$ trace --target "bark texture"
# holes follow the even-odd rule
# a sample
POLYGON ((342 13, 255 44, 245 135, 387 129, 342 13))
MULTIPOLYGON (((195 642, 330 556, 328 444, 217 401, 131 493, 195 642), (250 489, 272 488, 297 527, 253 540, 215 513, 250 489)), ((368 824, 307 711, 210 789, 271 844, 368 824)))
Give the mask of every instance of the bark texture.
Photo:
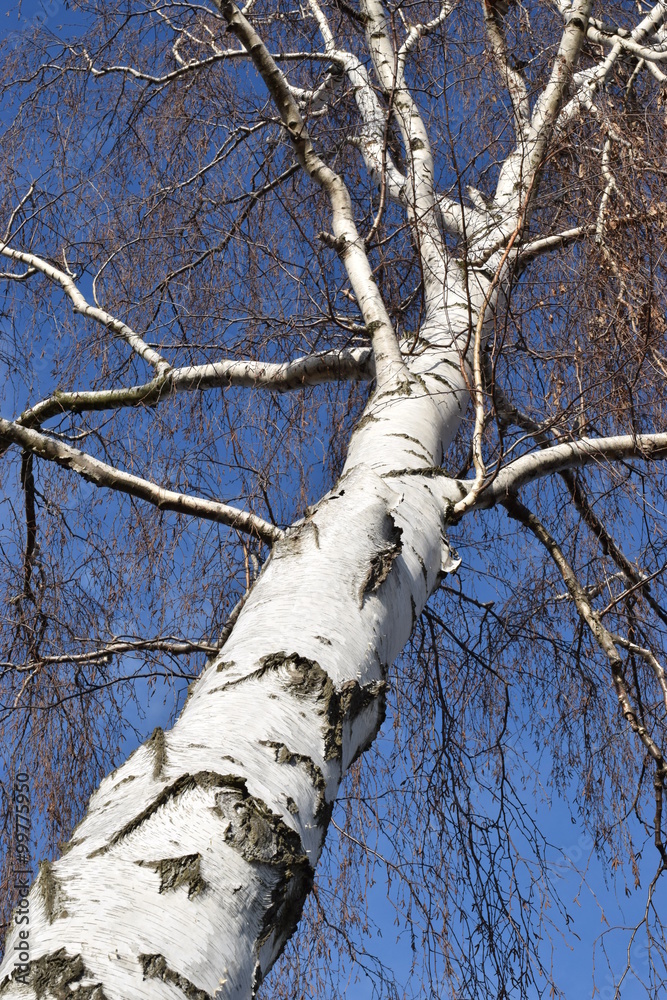
MULTIPOLYGON (((183 1000, 253 998, 297 924, 323 847, 333 806, 345 772, 374 739, 384 719, 388 668, 403 648, 431 594, 459 562, 447 539, 447 527, 469 511, 504 502, 516 515, 515 492, 540 477, 608 458, 665 457, 666 434, 637 434, 550 443, 541 425, 528 425, 540 448, 488 473, 481 442, 488 413, 482 356, 498 305, 508 296, 518 265, 579 229, 522 245, 551 138, 588 104, 604 73, 573 74, 588 27, 590 0, 560 4, 564 25, 547 84, 531 103, 526 83, 509 58, 502 21, 507 5, 485 3, 489 48, 508 89, 515 144, 502 165, 492 199, 468 188, 472 208, 438 193, 428 132, 405 76, 406 62, 420 38, 439 27, 452 7, 445 3, 435 21, 412 27, 399 50, 381 3, 362 0, 360 15, 375 79, 355 54, 338 50, 330 26, 315 0, 309 5, 331 65, 350 85, 362 125, 357 144, 366 168, 386 199, 403 208, 419 257, 423 287, 423 324, 404 356, 368 257, 369 238, 360 237, 347 184, 320 155, 308 132, 305 107, 248 17, 230 1, 214 2, 248 58, 266 86, 299 165, 328 198, 333 233, 321 233, 322 242, 340 257, 372 347, 325 351, 282 364, 238 360, 174 368, 128 325, 85 299, 71 274, 31 253, 3 245, 0 254, 58 286, 77 311, 123 340, 154 372, 152 380, 126 389, 56 392, 12 421, 0 420, 0 452, 13 444, 99 484, 165 508, 196 514, 252 533, 274 547, 218 655, 193 685, 183 712, 171 731, 159 730, 99 787, 59 861, 43 865, 29 897, 30 962, 16 966, 22 925, 14 921, 0 975, 0 997, 15 1000, 183 1000), (165 490, 86 455, 40 428, 54 415, 157 404, 172 395, 221 386, 263 386, 280 392, 341 378, 372 378, 375 388, 351 438, 342 473, 334 488, 285 531, 230 506, 165 490), (454 439, 472 397, 475 420, 471 449, 474 479, 459 482, 442 469, 443 455, 454 439), (404 176, 391 160, 379 92, 395 122, 409 163, 404 176)), ((548 537, 526 511, 523 521, 548 537)), ((588 615, 585 590, 575 591, 588 615)))
POLYGON ((444 572, 456 567, 445 534, 448 515, 462 491, 439 470, 443 450, 456 432, 465 405, 466 387, 458 360, 467 338, 467 316, 455 306, 426 325, 416 359, 373 395, 352 439, 348 460, 336 486, 276 543, 220 655, 195 683, 179 721, 169 733, 158 730, 123 766, 103 781, 59 862, 43 867, 30 896, 30 963, 21 977, 12 968, 19 927, 9 939, 0 987, 2 997, 191 998, 253 996, 297 924, 324 842, 333 803, 345 771, 374 738, 383 720, 387 669, 407 641, 415 621, 444 572))

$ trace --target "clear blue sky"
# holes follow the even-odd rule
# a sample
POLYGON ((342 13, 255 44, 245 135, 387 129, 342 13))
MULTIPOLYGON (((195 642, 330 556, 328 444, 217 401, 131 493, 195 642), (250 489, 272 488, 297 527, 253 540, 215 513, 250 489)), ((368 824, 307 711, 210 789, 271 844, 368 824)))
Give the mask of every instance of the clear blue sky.
MULTIPOLYGON (((595 943, 601 933, 610 927, 633 924, 640 920, 644 905, 646 888, 655 869, 654 852, 647 852, 640 870, 642 888, 626 897, 622 884, 616 885, 613 872, 603 869, 592 850, 593 845, 582 829, 571 821, 570 811, 564 803, 554 802, 550 808, 542 804, 537 805, 541 825, 548 831, 560 869, 562 897, 574 919, 567 942, 555 940, 555 958, 556 976, 569 1000, 579 1000, 592 994, 592 957, 595 943), (586 872, 585 885, 577 870, 586 872)), ((407 975, 412 959, 409 933, 395 926, 395 910, 386 901, 386 889, 381 880, 368 892, 373 916, 381 931, 369 945, 369 950, 374 952, 393 969, 399 981, 407 975)), ((11 5, 0 19, 0 34, 11 33, 20 45, 20 32, 38 19, 47 29, 56 32, 76 33, 79 23, 76 15, 63 0, 40 3, 35 0, 25 0, 11 5)), ((156 725, 166 726, 174 709, 174 690, 165 683, 158 683, 149 700, 147 689, 145 716, 129 719, 130 727, 135 727, 146 737, 156 725)), ((597 982, 600 1000, 612 1000, 611 979, 604 966, 604 959, 598 947, 597 982)), ((616 968, 624 966, 627 935, 619 934, 609 942, 609 950, 616 968)), ((372 987, 362 980, 350 987, 346 995, 359 1000, 372 1000, 372 987)), ((632 961, 640 974, 646 966, 646 952, 643 941, 632 949, 632 961)), ((623 1000, 639 1000, 646 995, 636 984, 629 982, 622 992, 623 1000)), ((664 879, 656 895, 656 905, 664 910, 667 900, 664 879)), ((125 749, 129 755, 138 741, 129 727, 125 749)))

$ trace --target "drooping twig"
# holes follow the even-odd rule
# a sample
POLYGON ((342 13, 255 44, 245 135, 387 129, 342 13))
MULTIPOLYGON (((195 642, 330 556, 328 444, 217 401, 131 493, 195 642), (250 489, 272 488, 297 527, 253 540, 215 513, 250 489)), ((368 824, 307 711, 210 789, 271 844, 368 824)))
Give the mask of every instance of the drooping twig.
POLYGON ((511 518, 518 521, 528 528, 548 552, 558 569, 581 619, 609 661, 612 678, 622 715, 641 742, 654 763, 654 796, 655 802, 654 841, 661 858, 663 867, 667 867, 667 852, 662 835, 663 788, 667 777, 667 767, 662 750, 646 727, 632 701, 624 675, 622 659, 616 647, 615 637, 602 623, 599 615, 593 608, 588 594, 577 578, 562 549, 546 528, 530 510, 513 494, 501 502, 511 518))

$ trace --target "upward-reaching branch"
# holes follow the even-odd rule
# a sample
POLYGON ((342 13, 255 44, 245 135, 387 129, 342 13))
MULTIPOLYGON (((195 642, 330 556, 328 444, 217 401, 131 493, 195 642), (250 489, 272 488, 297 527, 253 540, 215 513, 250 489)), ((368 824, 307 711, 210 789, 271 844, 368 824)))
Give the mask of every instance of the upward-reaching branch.
MULTIPOLYGON (((390 98, 400 130, 410 171, 406 192, 410 220, 419 250, 422 268, 427 312, 441 304, 443 287, 445 283, 447 252, 439 229, 434 184, 434 170, 430 139, 417 104, 405 81, 405 53, 397 53, 388 29, 386 15, 380 0, 361 0, 361 8, 366 20, 366 37, 377 79, 386 96, 390 98)), ((452 5, 445 4, 440 18, 444 20, 452 5)))
POLYGON ((503 22, 504 16, 499 4, 485 0, 484 8, 487 34, 498 70, 506 85, 513 110, 515 137, 519 147, 527 137, 530 124, 530 107, 526 82, 521 72, 513 66, 508 51, 503 22))
POLYGON ((125 340, 136 354, 149 365, 154 367, 158 376, 164 375, 171 366, 161 355, 147 344, 140 335, 133 330, 125 323, 105 310, 89 303, 79 289, 72 275, 48 262, 35 254, 16 250, 5 244, 0 246, 0 253, 7 258, 26 264, 31 271, 41 273, 54 283, 60 286, 72 303, 75 311, 91 319, 125 340))
POLYGON ((591 8, 592 0, 574 0, 566 18, 566 23, 548 82, 535 104, 529 126, 525 131, 525 136, 515 150, 508 158, 501 169, 494 200, 506 218, 505 226, 509 226, 517 216, 528 192, 532 190, 532 200, 537 195, 536 176, 542 167, 549 141, 555 127, 567 87, 571 80, 585 35, 591 8))
POLYGON ((216 0, 216 4, 228 21, 231 30, 240 40, 250 55, 276 105, 302 167, 327 193, 332 207, 333 219, 334 244, 344 263, 374 348, 377 382, 393 381, 397 373, 405 368, 391 321, 374 279, 363 242, 356 228, 349 193, 343 179, 326 165, 314 148, 297 103, 290 90, 284 76, 256 31, 231 0, 216 0))
POLYGON ((26 409, 15 422, 21 426, 36 427, 55 416, 68 412, 79 413, 143 406, 154 406, 180 393, 235 386, 285 392, 341 380, 366 380, 373 377, 374 368, 370 348, 356 348, 351 350, 319 352, 284 363, 271 363, 254 360, 228 360, 205 364, 170 369, 168 374, 143 384, 130 387, 66 392, 60 391, 26 409))

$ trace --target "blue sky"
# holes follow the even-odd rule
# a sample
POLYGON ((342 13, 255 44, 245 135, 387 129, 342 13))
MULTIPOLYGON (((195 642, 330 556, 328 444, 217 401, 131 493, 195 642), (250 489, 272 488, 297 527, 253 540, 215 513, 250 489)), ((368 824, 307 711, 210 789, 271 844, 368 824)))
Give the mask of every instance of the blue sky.
MULTIPOLYGON (((614 873, 604 869, 593 851, 593 845, 581 826, 572 822, 569 805, 554 799, 551 806, 541 803, 535 805, 535 810, 553 845, 554 859, 558 865, 562 897, 574 917, 567 942, 556 940, 554 960, 558 979, 568 999, 592 995, 592 956, 596 940, 605 929, 621 924, 632 925, 640 919, 644 904, 645 890, 655 869, 654 854, 646 850, 640 870, 642 889, 626 897, 623 886, 615 884, 614 873), (586 872, 586 885, 581 881, 580 871, 586 872)), ((386 888, 380 879, 369 891, 373 915, 380 930, 370 949, 394 968, 399 981, 408 973, 412 960, 409 934, 403 928, 395 926, 395 911, 386 901, 386 888)), ((12 33, 19 45, 21 32, 39 21, 47 30, 76 32, 79 22, 77 15, 61 0, 43 4, 28 0, 13 5, 0 22, 0 33, 12 33)), ((146 703, 144 715, 130 718, 124 748, 129 755, 139 741, 134 729, 145 738, 156 725, 166 726, 183 692, 183 685, 172 686, 160 681, 152 691, 144 683, 146 703)), ((601 953, 598 959, 597 983, 600 1000, 612 1000, 611 980, 604 968, 601 953)), ((611 940, 609 951, 616 968, 625 961, 625 954, 618 942, 625 944, 627 937, 620 934, 611 940)), ((350 986, 347 995, 358 1000, 371 1000, 373 989, 362 980, 350 986)), ((639 973, 647 965, 644 943, 635 946, 631 953, 633 963, 639 973)), ((638 1000, 645 995, 637 984, 629 982, 622 992, 623 1000, 638 1000)), ((662 883, 656 895, 656 904, 664 907, 666 891, 662 883)))

